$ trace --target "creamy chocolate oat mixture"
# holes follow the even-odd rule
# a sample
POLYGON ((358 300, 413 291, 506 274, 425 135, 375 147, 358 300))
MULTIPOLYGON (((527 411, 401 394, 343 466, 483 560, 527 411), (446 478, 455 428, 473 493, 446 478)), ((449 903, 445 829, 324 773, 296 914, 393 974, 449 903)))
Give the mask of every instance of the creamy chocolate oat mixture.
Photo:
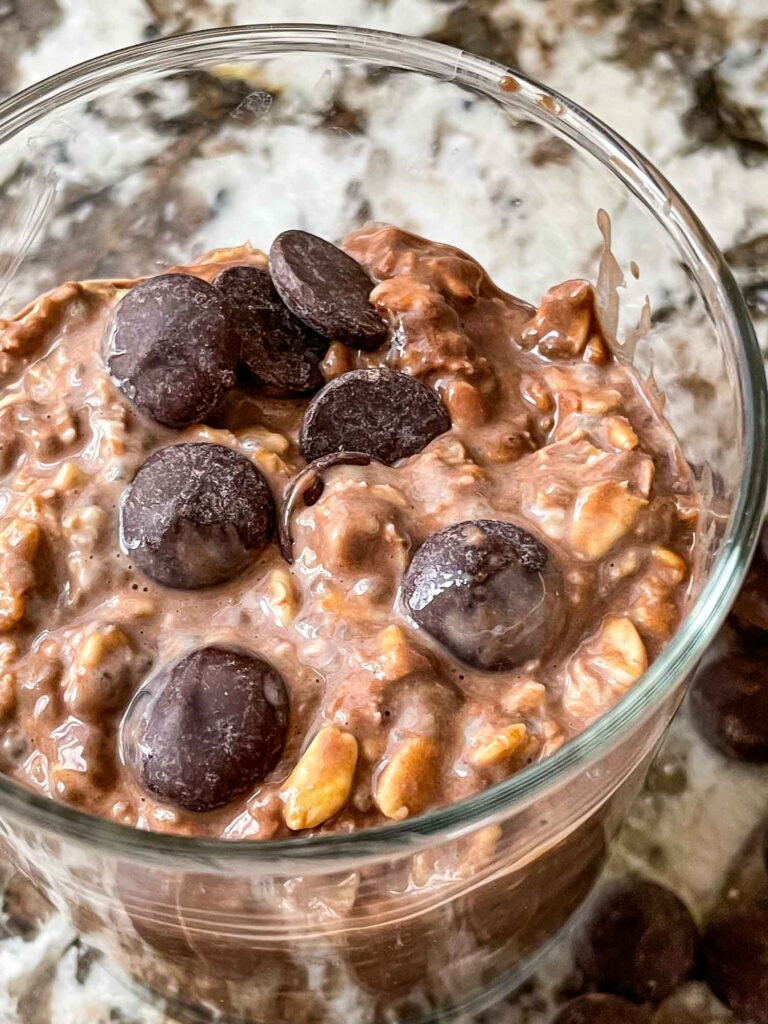
POLYGON ((406 817, 477 792, 557 750, 629 691, 675 631, 695 580, 696 494, 676 440, 634 374, 613 352, 587 281, 569 281, 548 292, 537 309, 499 290, 468 255, 387 226, 352 233, 341 250, 302 231, 284 232, 266 256, 248 246, 212 252, 193 264, 144 281, 66 283, 0 326, 0 769, 53 798, 142 829, 234 838, 270 838, 309 829, 346 831, 406 817))

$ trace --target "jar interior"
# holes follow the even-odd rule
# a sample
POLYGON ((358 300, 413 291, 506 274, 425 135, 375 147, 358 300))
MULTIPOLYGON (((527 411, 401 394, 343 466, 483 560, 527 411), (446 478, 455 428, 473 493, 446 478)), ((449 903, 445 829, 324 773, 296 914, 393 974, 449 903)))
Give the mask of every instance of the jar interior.
POLYGON ((716 291, 661 222, 668 210, 653 211, 611 171, 609 160, 577 142, 567 106, 522 78, 449 74, 443 60, 399 59, 386 52, 365 57, 300 48, 232 43, 158 61, 151 70, 129 72, 49 107, 31 123, 0 137, 0 314, 10 316, 43 291, 69 279, 132 278, 192 260, 204 251, 245 242, 265 249, 278 232, 296 226, 335 240, 366 221, 387 222, 462 248, 475 256, 502 287, 535 304, 553 283, 581 276, 597 283, 603 318, 624 357, 636 367, 675 431, 694 474, 704 504, 699 566, 703 577, 717 555, 739 495, 747 424, 735 349, 716 291))

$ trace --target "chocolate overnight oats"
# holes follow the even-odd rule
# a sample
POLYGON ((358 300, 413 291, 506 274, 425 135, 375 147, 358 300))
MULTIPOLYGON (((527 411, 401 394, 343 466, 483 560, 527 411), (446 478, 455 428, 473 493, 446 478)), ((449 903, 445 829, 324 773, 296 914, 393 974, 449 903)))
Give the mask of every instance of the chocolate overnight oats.
POLYGON ((614 349, 589 283, 577 279, 551 289, 537 309, 497 288, 467 254, 390 227, 369 227, 349 235, 341 249, 299 230, 277 236, 267 256, 247 245, 209 253, 194 263, 141 281, 66 283, 0 326, 0 562, 0 766, 5 773, 52 798, 136 828, 239 840, 365 828, 467 797, 550 755, 623 697, 677 629, 694 587, 698 501, 681 450, 648 391, 614 349))

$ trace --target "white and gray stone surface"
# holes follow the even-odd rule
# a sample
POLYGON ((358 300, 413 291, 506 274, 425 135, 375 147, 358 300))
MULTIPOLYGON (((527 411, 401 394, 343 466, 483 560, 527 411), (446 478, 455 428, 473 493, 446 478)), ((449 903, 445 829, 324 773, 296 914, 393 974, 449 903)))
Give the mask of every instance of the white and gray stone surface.
MULTIPOLYGON (((0 0, 0 97, 96 54, 147 39, 198 28, 279 20, 352 24, 432 37, 515 66, 577 100, 615 128, 655 162, 694 207, 728 257, 750 305, 763 348, 768 352, 768 5, 765 0, 349 0, 25 0, 0 0)), ((677 889, 701 920, 730 884, 757 827, 768 815, 768 769, 731 764, 707 750, 689 729, 684 711, 676 722, 614 848, 612 871, 638 870, 677 889)), ((105 962, 82 946, 65 922, 8 866, 0 863, 0 1022, 11 1024, 170 1024, 172 1019, 114 981, 105 962)), ((541 963, 537 981, 483 1017, 484 1024, 543 1024, 577 983, 564 945, 541 963)), ((658 1024, 711 1024, 732 1019, 701 983, 694 982, 657 1015, 658 1024)), ((140 123, 132 127, 131 146, 155 145, 140 123)), ((97 210, 88 223, 94 245, 103 247, 97 210)), ((236 240, 237 230, 221 217, 222 242, 236 240)), ((76 159, 93 159, 85 144, 76 159)), ((68 273, 77 274, 76 253, 68 273)))

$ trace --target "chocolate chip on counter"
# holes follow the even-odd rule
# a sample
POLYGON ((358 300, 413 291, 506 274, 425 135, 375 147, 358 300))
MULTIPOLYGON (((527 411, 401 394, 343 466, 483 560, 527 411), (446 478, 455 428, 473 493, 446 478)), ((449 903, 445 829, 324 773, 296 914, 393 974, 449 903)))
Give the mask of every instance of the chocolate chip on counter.
POLYGON ((418 453, 434 438, 450 429, 451 421, 445 408, 436 393, 411 376, 383 368, 352 370, 327 384, 309 403, 301 429, 299 442, 302 455, 309 463, 334 452, 347 451, 366 453, 387 465, 418 453))
POLYGON ((239 349, 237 337, 228 320, 225 302, 220 293, 207 282, 189 274, 173 273, 151 278, 133 287, 118 305, 104 341, 104 356, 109 373, 126 396, 161 424, 178 429, 204 420, 216 407, 224 395, 235 383, 239 349))
POLYGON ((744 650, 729 651, 705 663, 695 676, 690 695, 690 710, 695 727, 704 739, 726 756, 742 761, 768 763, 768 646, 750 642, 744 650))
POLYGON ((269 251, 269 270, 276 289, 288 308, 301 320, 326 338, 339 341, 356 348, 370 350, 377 348, 387 339, 388 327, 369 300, 374 284, 363 267, 342 250, 318 236, 299 230, 288 230, 277 236, 269 251))
POLYGON ((122 502, 121 529, 123 545, 137 566, 158 583, 181 589, 196 589, 225 581, 240 572, 263 549, 273 536, 275 523, 274 502, 266 480, 252 462, 239 452, 221 445, 202 443, 184 443, 163 448, 151 456, 138 471, 122 502))
POLYGON ((223 271, 214 279, 213 284, 225 297, 229 306, 230 321, 239 338, 241 361, 251 382, 264 392, 281 397, 311 393, 322 387, 325 382, 319 365, 328 348, 328 342, 291 313, 278 295, 266 270, 251 266, 236 266, 223 271))
POLYGON ((742 1020, 751 1024, 768 1024, 768 899, 764 898, 728 911, 715 918, 706 929, 701 946, 703 967, 706 979, 718 997, 742 1020))
POLYGON ((417 551, 405 575, 401 589, 406 609, 416 623, 462 661, 488 671, 508 670, 544 653, 557 635, 563 621, 561 576, 546 547, 528 532, 515 524, 491 520, 461 522, 429 537, 417 551))
POLYGON ((291 523, 293 515, 299 502, 303 503, 304 507, 310 507, 318 501, 324 489, 323 472, 336 465, 368 466, 372 460, 371 456, 357 452, 334 452, 311 463, 294 476, 285 490, 278 525, 279 546, 282 556, 289 564, 293 564, 293 539, 291 529, 291 523))
POLYGON ((141 689, 127 711, 122 730, 124 759, 136 769, 143 786, 163 800, 191 811, 207 811, 223 805, 264 779, 276 765, 284 747, 288 720, 288 699, 283 678, 269 663, 250 651, 222 646, 208 646, 197 649, 174 664, 165 667, 141 689))
POLYGON ((554 1019, 552 1024, 647 1024, 649 1017, 645 1009, 616 996, 604 994, 588 994, 577 998, 567 1005, 554 1019))
POLYGON ((732 616, 741 627, 748 630, 768 631, 768 522, 762 528, 759 541, 751 564, 739 594, 732 609, 732 616))
POLYGON ((575 951, 577 963, 589 981, 607 992, 641 1002, 660 1002, 688 979, 693 967, 698 930, 685 904, 671 891, 653 882, 631 877, 608 884, 597 897, 586 922, 577 937, 575 951))

